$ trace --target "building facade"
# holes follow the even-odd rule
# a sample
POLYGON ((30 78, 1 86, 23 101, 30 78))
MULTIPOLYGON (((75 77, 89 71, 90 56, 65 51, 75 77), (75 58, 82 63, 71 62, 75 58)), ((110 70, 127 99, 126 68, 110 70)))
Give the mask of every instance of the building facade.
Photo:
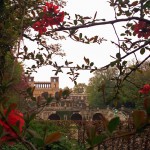
MULTIPOLYGON (((107 109, 103 110, 95 109, 90 109, 89 106, 88 102, 88 98, 87 94, 83 92, 81 93, 76 93, 72 92, 67 98, 62 98, 58 101, 54 99, 51 103, 42 109, 42 111, 37 115, 37 119, 48 120, 92 120, 101 119, 102 115, 107 116, 107 118, 112 118, 114 117, 114 113, 111 110, 107 109)), ((34 81, 34 77, 30 77, 29 79, 29 83, 31 87, 35 87, 33 94, 34 97, 39 98, 37 97, 42 97, 42 93, 44 93, 46 92, 53 97, 54 97, 56 92, 60 90, 59 87, 59 77, 51 77, 49 82, 41 81, 34 81)))
POLYGON ((48 92, 49 95, 53 96, 55 95, 55 91, 56 93, 59 89, 59 77, 52 77, 51 76, 50 81, 46 82, 48 81, 36 81, 35 82, 34 77, 29 77, 28 82, 29 80, 29 84, 31 87, 35 87, 33 94, 33 96, 37 98, 39 95, 40 97, 42 93, 47 92, 48 92))

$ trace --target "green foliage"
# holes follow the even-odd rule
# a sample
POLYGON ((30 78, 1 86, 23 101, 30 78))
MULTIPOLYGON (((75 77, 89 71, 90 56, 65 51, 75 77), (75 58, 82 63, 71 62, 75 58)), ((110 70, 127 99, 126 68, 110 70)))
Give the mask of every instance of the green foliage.
POLYGON ((6 63, 5 64, 5 68, 4 77, 6 82, 10 80, 11 78, 13 79, 13 83, 15 84, 20 82, 22 73, 23 73, 23 67, 21 63, 15 60, 14 59, 12 55, 8 52, 5 58, 6 63))
POLYGON ((15 144, 11 146, 7 145, 8 144, 4 144, 1 146, 1 150, 28 150, 22 143, 19 143, 15 144))
POLYGON ((51 150, 86 150, 86 148, 82 145, 78 143, 78 142, 74 140, 70 140, 68 141, 66 137, 65 137, 61 139, 61 142, 56 142, 52 144, 50 145, 52 146, 47 146, 47 149, 48 150, 48 148, 51 148, 51 150))
POLYGON ((98 145, 99 144, 103 143, 106 140, 110 138, 111 138, 111 135, 112 137, 114 131, 117 131, 117 128, 120 123, 120 121, 119 117, 114 117, 116 118, 112 118, 109 122, 106 118, 103 118, 103 123, 105 127, 105 129, 99 133, 97 132, 96 127, 95 125, 87 126, 86 130, 87 134, 87 138, 86 140, 88 144, 89 144, 91 149, 98 145))
POLYGON ((114 95, 114 88, 113 90, 115 83, 115 81, 110 79, 113 78, 114 78, 116 74, 116 70, 113 68, 114 69, 109 69, 105 71, 97 71, 95 72, 95 76, 91 78, 86 90, 86 91, 88 94, 88 99, 91 106, 96 107, 104 108, 108 105, 110 100, 111 100, 114 95))
POLYGON ((24 97, 26 88, 28 87, 28 83, 26 81, 26 77, 25 77, 22 64, 16 60, 14 60, 14 58, 10 52, 6 52, 8 53, 5 56, 5 62, 3 74, 3 78, 2 83, 0 87, 0 91, 1 95, 2 95, 8 100, 7 103, 7 105, 5 100, 4 102, 7 106, 8 105, 11 103, 18 103, 18 108, 25 98, 24 97))
POLYGON ((86 89, 87 85, 84 83, 78 83, 78 84, 74 86, 73 91, 76 93, 84 93, 86 89))
MULTIPOLYGON (((45 148, 45 150, 50 150, 48 149, 55 150, 86 150, 85 148, 76 141, 72 140, 67 140, 65 136, 64 138, 62 138, 60 142, 56 142, 50 145, 47 145, 45 148)), ((28 150, 22 143, 19 143, 15 144, 11 146, 10 146, 6 144, 5 144, 1 146, 1 150, 28 150)), ((39 142, 38 140, 37 142, 39 142)))
MULTIPOLYGON (((149 73, 150 75, 149 61, 146 61, 141 67, 131 74, 129 78, 123 82, 122 89, 120 91, 120 98, 121 98, 120 100, 125 104, 127 102, 132 102, 134 103, 136 108, 140 108, 144 107, 142 105, 143 101, 140 96, 139 92, 138 92, 141 86, 142 87, 144 84, 149 83, 150 83, 149 73)), ((130 65, 131 67, 133 66, 131 65, 130 65)))
POLYGON ((108 136, 104 133, 98 134, 97 134, 95 126, 91 126, 87 128, 86 127, 87 137, 86 142, 87 140, 87 142, 90 146, 90 148, 92 148, 98 144, 102 143, 108 136))
POLYGON ((45 145, 48 149, 48 147, 50 147, 55 150, 55 149, 59 148, 63 150, 71 150, 72 146, 72 145, 67 136, 69 133, 69 131, 67 127, 65 126, 59 126, 52 122, 48 121, 32 121, 30 124, 30 129, 27 129, 29 134, 28 135, 28 140, 35 144, 39 148, 45 145), (45 137, 45 144, 42 142, 43 137, 45 137))
MULTIPOLYGON (((115 94, 115 88, 116 82, 117 81, 113 80, 117 75, 118 74, 114 67, 114 69, 111 70, 111 69, 106 70, 108 71, 102 72, 96 72, 94 77, 91 78, 88 86, 87 87, 87 92, 89 96, 88 99, 91 106, 96 107, 106 107, 106 105, 115 106, 115 107, 119 107, 122 105, 129 108, 142 108, 142 101, 139 92, 138 92, 140 88, 141 87, 145 84, 150 82, 149 73, 150 75, 149 61, 147 61, 141 65, 141 67, 131 74, 129 78, 123 82, 122 83, 121 87, 119 90, 119 92, 116 98, 114 100, 113 98, 115 94)), ((130 71, 129 67, 130 68, 132 68, 133 65, 129 64, 128 67, 127 69, 126 67, 126 72, 130 71)))

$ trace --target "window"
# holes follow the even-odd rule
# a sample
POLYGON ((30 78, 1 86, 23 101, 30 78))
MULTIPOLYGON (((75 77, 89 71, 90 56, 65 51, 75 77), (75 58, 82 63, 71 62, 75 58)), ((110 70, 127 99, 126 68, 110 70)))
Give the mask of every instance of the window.
POLYGON ((54 84, 55 89, 56 88, 56 84, 54 84))

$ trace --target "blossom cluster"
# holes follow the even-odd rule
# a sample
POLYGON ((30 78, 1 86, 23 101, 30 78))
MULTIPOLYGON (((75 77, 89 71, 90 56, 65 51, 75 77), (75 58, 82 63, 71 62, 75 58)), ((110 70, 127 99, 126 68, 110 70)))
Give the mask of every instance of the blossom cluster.
POLYGON ((136 35, 137 33, 138 37, 139 38, 144 37, 145 39, 149 39, 148 38, 150 35, 150 24, 147 23, 143 21, 140 21, 134 25, 134 34, 136 35))
POLYGON ((47 31, 47 27, 49 26, 58 25, 61 23, 59 22, 63 22, 65 13, 63 12, 64 11, 60 12, 59 6, 55 5, 52 3, 50 3, 46 2, 44 7, 43 8, 43 15, 42 19, 41 19, 33 24, 32 27, 35 31, 38 31, 40 35, 47 31))
POLYGON ((150 91, 150 84, 145 84, 139 91, 139 93, 144 94, 148 94, 150 91))
MULTIPOLYGON (((1 135, 0 142, 1 143, 13 140, 18 138, 18 135, 22 133, 22 131, 24 124, 25 123, 23 118, 23 114, 21 113, 17 110, 10 110, 12 111, 8 112, 8 117, 7 115, 6 120, 0 119, 0 126, 4 127, 3 128, 4 134, 2 137, 1 135), (17 127, 18 129, 18 130, 16 133, 13 129, 13 127, 17 127)), ((4 110, 4 114, 6 117, 7 111, 7 110, 4 110)), ((12 144, 11 142, 10 144, 12 144)))

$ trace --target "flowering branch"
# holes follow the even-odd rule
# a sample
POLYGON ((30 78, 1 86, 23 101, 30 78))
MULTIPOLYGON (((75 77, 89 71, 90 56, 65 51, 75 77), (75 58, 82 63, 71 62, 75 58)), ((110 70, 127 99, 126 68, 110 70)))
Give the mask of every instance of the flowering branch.
POLYGON ((150 24, 150 20, 144 19, 145 18, 135 17, 128 17, 130 18, 126 18, 114 20, 102 22, 95 23, 91 23, 86 25, 81 25, 70 27, 65 27, 61 26, 60 28, 52 30, 54 31, 58 31, 71 30, 77 30, 77 29, 90 27, 100 25, 113 24, 121 22, 131 21, 132 20, 143 21, 149 24, 150 24))

